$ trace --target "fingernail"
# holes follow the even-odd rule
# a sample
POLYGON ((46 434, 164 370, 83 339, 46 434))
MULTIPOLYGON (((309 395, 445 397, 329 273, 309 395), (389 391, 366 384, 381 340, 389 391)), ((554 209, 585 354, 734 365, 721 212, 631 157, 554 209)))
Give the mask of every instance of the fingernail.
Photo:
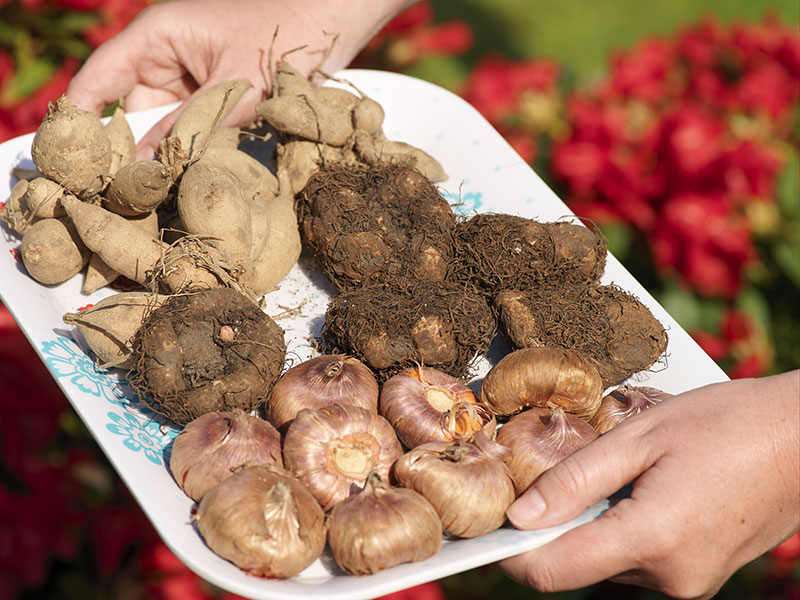
POLYGON ((547 507, 543 498, 537 490, 532 488, 519 498, 508 508, 506 513, 508 518, 514 526, 520 529, 528 529, 533 528, 537 521, 544 513, 547 507))

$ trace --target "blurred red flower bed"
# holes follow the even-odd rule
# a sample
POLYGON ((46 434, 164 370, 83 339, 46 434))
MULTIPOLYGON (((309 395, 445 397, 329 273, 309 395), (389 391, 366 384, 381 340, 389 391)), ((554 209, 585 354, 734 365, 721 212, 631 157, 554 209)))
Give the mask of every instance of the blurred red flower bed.
MULTIPOLYGON (((656 296, 731 377, 751 377, 800 366, 796 343, 800 294, 800 191, 799 172, 800 34, 796 29, 769 17, 758 23, 721 24, 711 17, 668 36, 649 37, 610 58, 606 76, 587 90, 570 86, 563 66, 543 56, 520 61, 494 53, 476 57, 455 91, 475 106, 579 215, 609 237, 612 251, 656 296)), ((0 308, 0 598, 70 597, 64 590, 76 584, 81 596, 182 599, 235 599, 191 573, 162 543, 110 467, 5 308, 0 308)), ((18 26, 13 37, 0 32, 0 142, 36 129, 49 103, 59 96, 90 51, 119 31, 149 3, 145 0, 0 0, 0 21, 18 26)), ((358 65, 406 72, 425 58, 466 56, 475 41, 473 29, 465 20, 437 21, 431 3, 420 2, 390 22, 357 59, 358 65)), ((800 535, 795 535, 759 562, 757 588, 762 597, 796 597, 800 575, 800 535)), ((397 600, 441 600, 464 593, 471 580, 466 574, 460 587, 456 576, 446 587, 434 582, 389 596, 397 600)))

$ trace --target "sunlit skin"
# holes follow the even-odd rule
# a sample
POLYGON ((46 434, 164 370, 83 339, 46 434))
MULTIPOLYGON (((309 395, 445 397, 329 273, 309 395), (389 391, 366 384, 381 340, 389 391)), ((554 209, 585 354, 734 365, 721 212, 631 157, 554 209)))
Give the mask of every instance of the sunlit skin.
POLYGON ((508 518, 521 529, 542 528, 567 521, 633 480, 632 496, 613 507, 599 519, 575 529, 538 549, 503 561, 500 566, 515 579, 542 591, 575 589, 607 579, 649 587, 679 598, 710 598, 736 570, 794 534, 800 524, 800 370, 766 378, 739 380, 708 386, 669 398, 618 426, 549 470, 508 509, 508 518))
POLYGON ((390 18, 412 3, 406 0, 328 2, 323 0, 268 1, 264 0, 176 0, 149 6, 122 32, 99 47, 88 59, 69 85, 67 94, 74 105, 99 115, 106 106, 123 99, 126 111, 131 112, 180 101, 181 105, 153 126, 138 144, 138 159, 152 158, 155 146, 167 135, 186 102, 199 92, 215 84, 246 77, 253 85, 230 114, 225 124, 232 125, 250 122, 255 118, 255 104, 266 97, 270 88, 268 59, 271 47, 274 62, 293 49, 288 58, 297 70, 306 75, 319 66, 329 73, 345 67, 390 18))

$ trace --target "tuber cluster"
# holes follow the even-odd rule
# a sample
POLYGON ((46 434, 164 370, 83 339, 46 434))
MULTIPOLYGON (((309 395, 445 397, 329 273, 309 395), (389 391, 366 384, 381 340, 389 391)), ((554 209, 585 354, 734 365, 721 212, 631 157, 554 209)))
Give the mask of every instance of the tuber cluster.
POLYGON ((121 275, 159 293, 179 293, 187 290, 230 287, 255 299, 272 290, 298 260, 301 244, 288 177, 284 177, 284 189, 269 168, 245 153, 220 141, 221 123, 250 84, 242 79, 215 86, 194 97, 177 121, 170 136, 162 140, 158 156, 152 160, 137 160, 133 134, 121 105, 106 124, 92 114, 72 106, 64 95, 51 105, 34 137, 31 152, 36 170, 29 178, 18 181, 0 215, 10 228, 22 236, 21 257, 31 277, 46 285, 60 284, 85 270, 83 293, 90 294, 114 281, 121 275))

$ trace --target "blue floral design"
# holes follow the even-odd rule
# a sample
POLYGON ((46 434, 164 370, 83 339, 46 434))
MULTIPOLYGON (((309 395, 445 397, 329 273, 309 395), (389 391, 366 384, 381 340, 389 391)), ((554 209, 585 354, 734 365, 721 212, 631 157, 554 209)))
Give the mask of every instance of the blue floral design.
POLYGON ((145 403, 141 402, 132 388, 118 370, 102 370, 94 362, 72 338, 59 335, 56 340, 43 342, 41 347, 45 362, 56 377, 66 379, 77 387, 80 392, 104 399, 127 410, 122 414, 111 412, 106 413, 112 422, 106 425, 108 430, 123 437, 123 445, 132 451, 141 452, 153 463, 161 465, 164 447, 177 435, 177 431, 163 424, 163 419, 147 408, 145 403), (135 409, 141 417, 136 416, 131 409, 135 409))
POLYGON ((118 405, 125 405, 129 403, 125 400, 127 385, 112 377, 105 371, 99 368, 89 356, 71 338, 64 336, 59 336, 55 341, 46 341, 42 343, 42 352, 45 356, 45 362, 57 377, 67 379, 81 391, 99 398, 103 398, 118 405))
POLYGON ((158 422, 151 419, 141 420, 135 415, 130 413, 118 414, 110 412, 106 414, 112 422, 105 426, 110 432, 123 437, 123 445, 132 451, 137 452, 141 451, 147 459, 158 465, 163 465, 162 457, 164 449, 179 432, 171 429, 162 431, 162 425, 158 422))
POLYGON ((479 192, 471 192, 458 194, 445 191, 442 191, 442 195, 446 198, 456 212, 462 215, 467 215, 478 211, 482 205, 482 194, 479 192))

